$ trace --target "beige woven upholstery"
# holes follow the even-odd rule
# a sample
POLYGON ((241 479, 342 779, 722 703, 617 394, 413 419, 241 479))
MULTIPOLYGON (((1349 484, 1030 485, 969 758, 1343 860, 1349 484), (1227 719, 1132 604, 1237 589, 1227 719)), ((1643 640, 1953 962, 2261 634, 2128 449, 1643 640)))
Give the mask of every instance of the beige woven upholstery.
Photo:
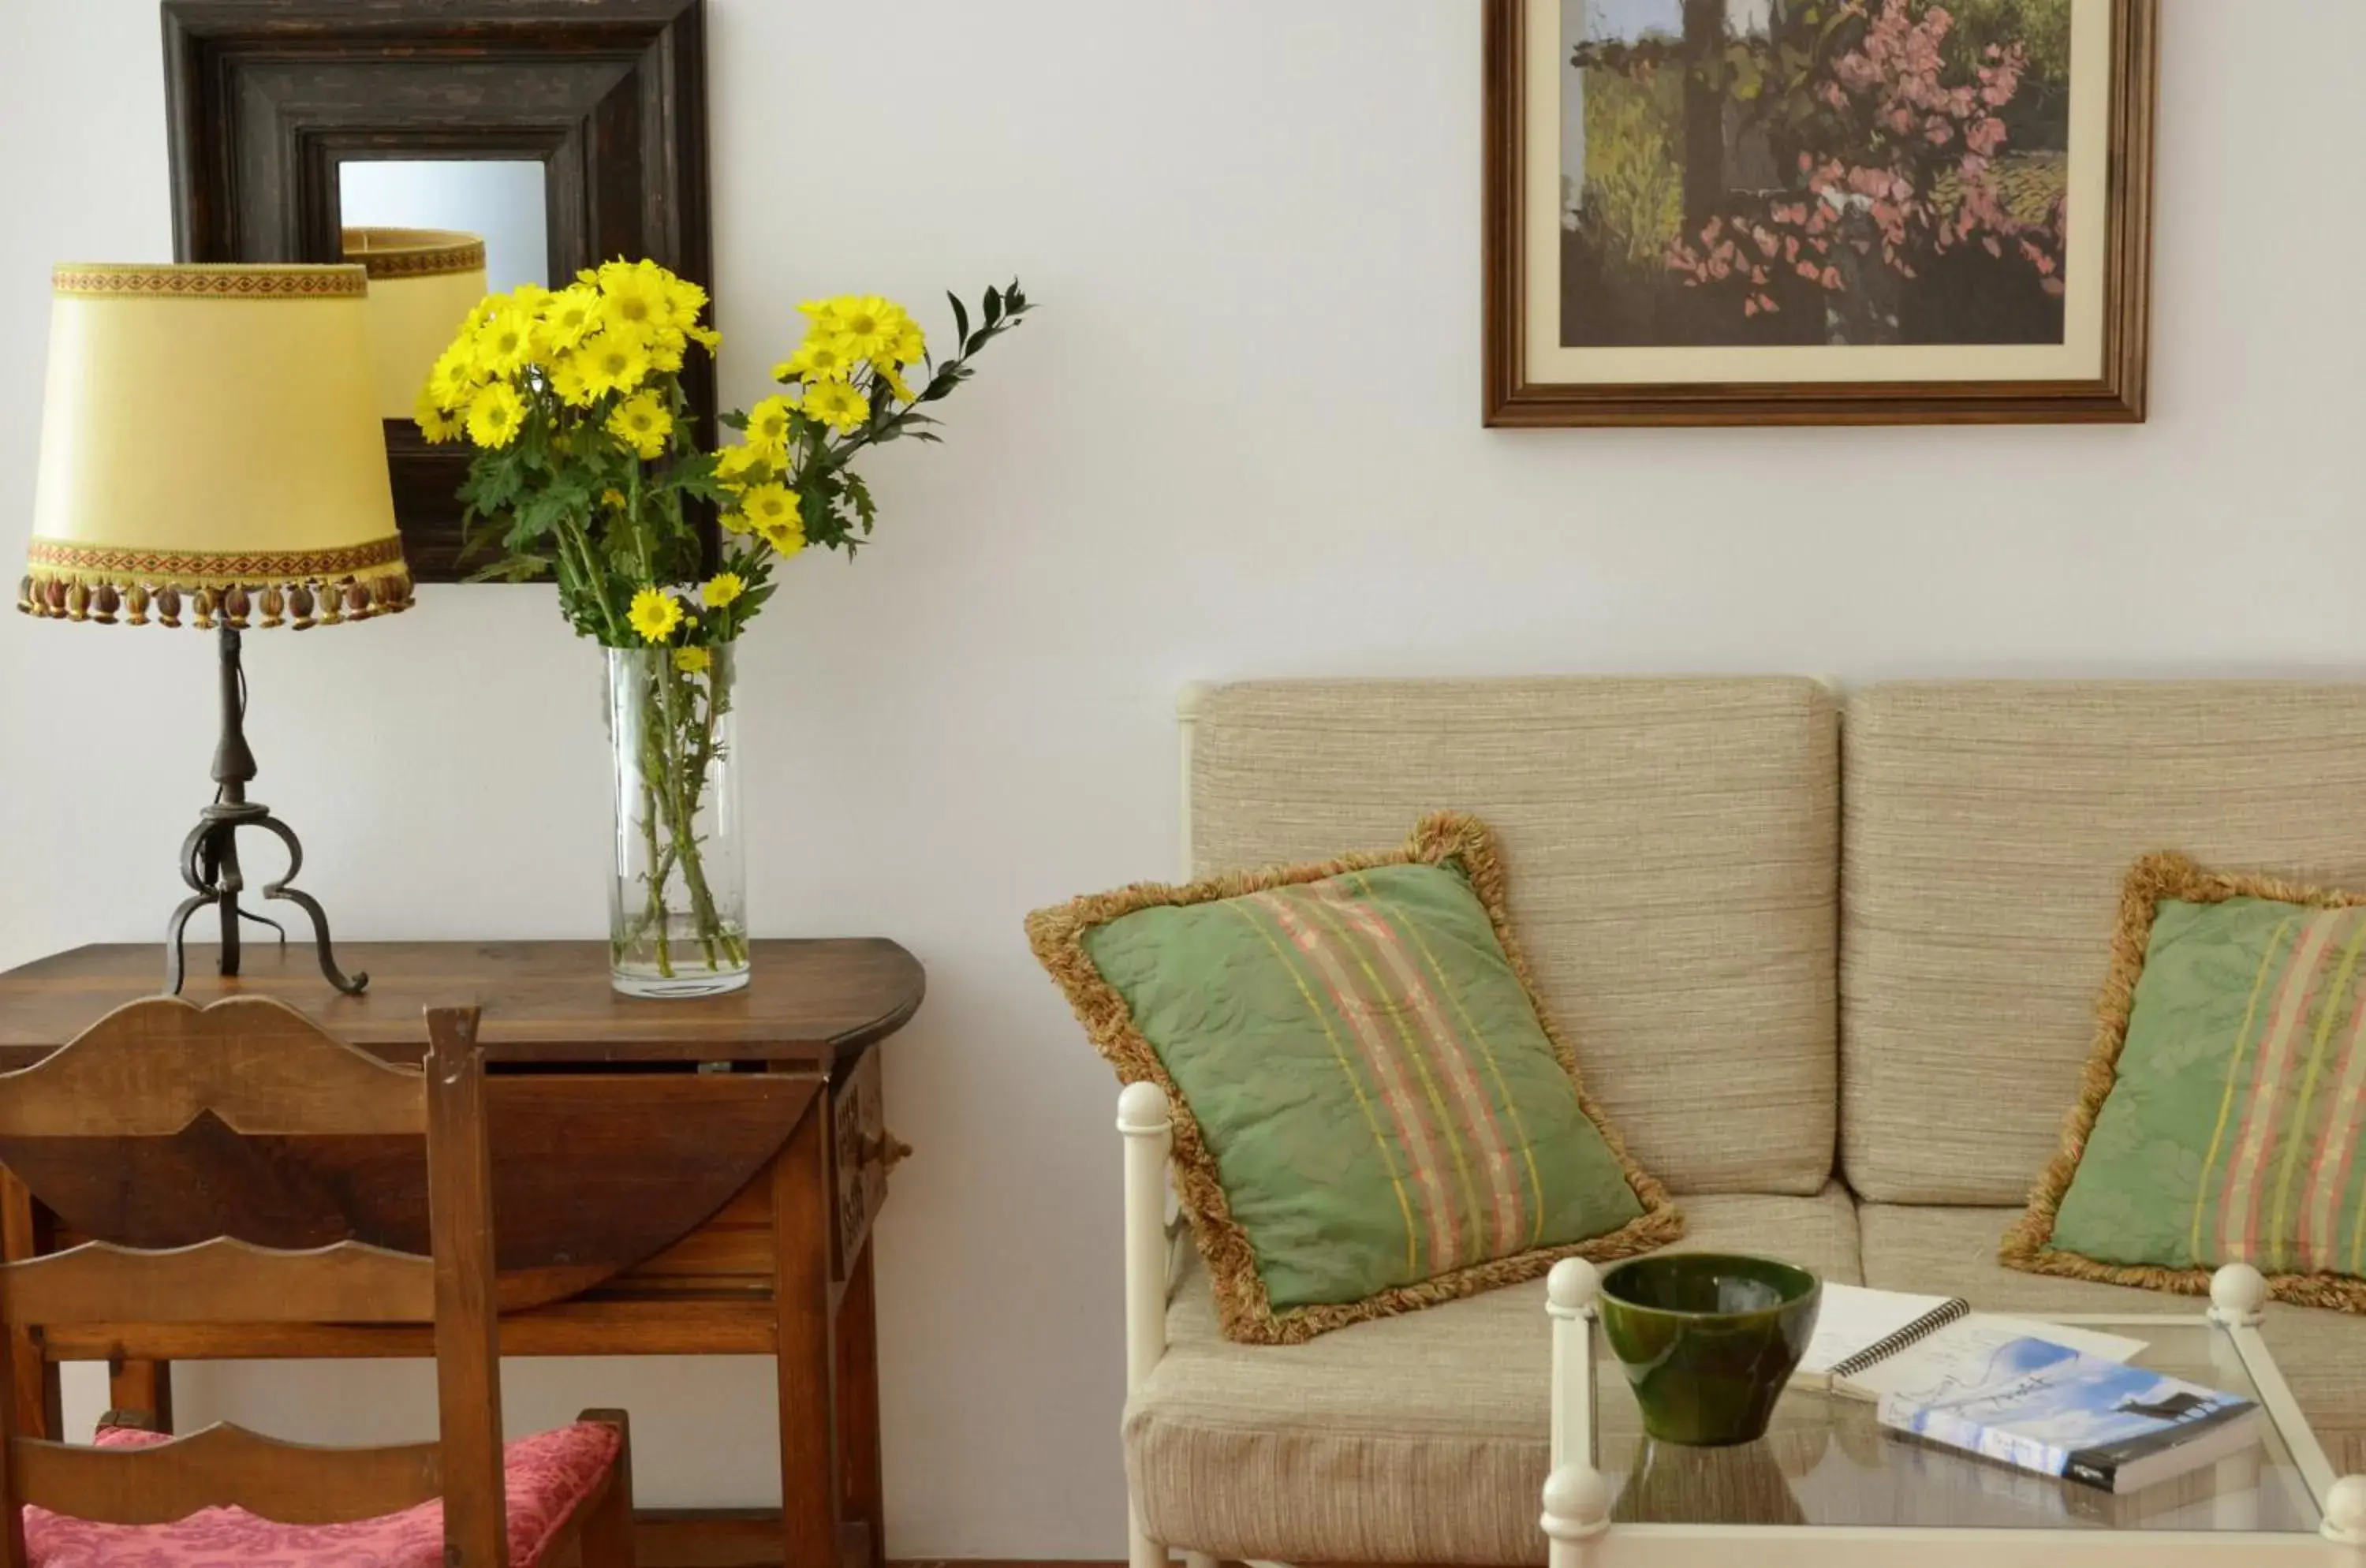
MULTIPOLYGON (((1169 1349, 1126 1413, 1125 1445, 1131 1489, 1150 1536, 1177 1549, 1303 1562, 1515 1563, 1543 1561, 1545 1540, 1536 1527, 1548 1460, 1549 1341, 1541 1280, 1337 1331, 1299 1347, 1241 1346, 1221 1338, 1205 1276, 1190 1255, 1168 1316, 1169 1349)), ((1853 1206, 1837 1186, 1817 1198, 1703 1196, 1685 1201, 1692 1231, 1683 1247, 1774 1252, 1844 1282, 1859 1280, 1853 1206)))
POLYGON ((1200 871, 1318 859, 1400 842, 1423 813, 1449 807, 1477 813, 1502 836, 1515 925, 1549 1004, 1570 1031, 1588 1083, 1644 1166, 1677 1192, 1817 1193, 1831 1174, 1834 1136, 1833 931, 1838 807, 1834 708, 1825 691, 1808 680, 1570 680, 1315 682, 1242 684, 1207 692, 1200 702, 1191 774, 1193 857, 1200 871))
POLYGON ((2122 876, 2135 858, 2157 849, 2180 849, 2213 869, 2258 870, 2339 886, 2366 886, 2366 685, 1951 682, 1874 685, 1850 702, 1845 726, 1842 963, 1842 1167, 1850 1185, 1865 1199, 1913 1203, 2017 1204, 2053 1152, 2088 1051, 2122 876))
MULTIPOLYGON (((1549 1002, 1570 1027, 1591 1084, 1641 1159, 1682 1196, 1692 1247, 1731 1247, 1790 1257, 1836 1280, 1966 1297, 1985 1309, 2198 1313, 2203 1302, 2004 1270, 1996 1244, 2054 1148, 2086 1055, 2123 874, 2144 852, 2173 847, 2212 866, 2366 886, 2366 685, 1910 682, 1872 687, 1851 702, 1837 768, 1831 703, 1808 681, 1523 681, 1258 683, 1203 694, 1190 773, 1195 862, 1204 871, 1395 844, 1426 810, 1470 809, 1502 834, 1515 918, 1549 1002), (1836 1121, 1845 1176, 1871 1203, 1859 1210, 1830 1174, 1836 1121)), ((1183 1270, 1168 1314, 1169 1348, 1127 1409, 1124 1441, 1132 1498, 1148 1536, 1181 1550, 1296 1562, 1538 1562, 1550 1361, 1540 1281, 1347 1329, 1286 1349, 1224 1342, 1197 1264, 1183 1270)), ((2270 1304, 2264 1335, 2338 1469, 2366 1471, 2366 1319, 2270 1304)))
MULTIPOLYGON (((2020 1209, 1865 1205, 1859 1210, 1865 1283, 1876 1287, 1962 1297, 1987 1310, 2042 1314, 2052 1313, 2200 1314, 2209 1309, 2207 1300, 2020 1272, 1996 1262, 1997 1243, 2020 1209)), ((2270 1303, 2261 1333, 2329 1458, 2341 1466, 2346 1451, 2353 1457, 2345 1472, 2366 1455, 2366 1317, 2270 1303)))

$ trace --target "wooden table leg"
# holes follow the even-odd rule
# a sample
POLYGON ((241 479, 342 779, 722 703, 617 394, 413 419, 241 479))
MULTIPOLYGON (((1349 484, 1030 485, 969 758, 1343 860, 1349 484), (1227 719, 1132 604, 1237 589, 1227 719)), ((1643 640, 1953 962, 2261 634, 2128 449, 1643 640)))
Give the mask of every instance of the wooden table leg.
MULTIPOLYGON (((6 1334, 6 1352, 10 1359, 10 1390, 16 1406, 13 1430, 25 1437, 59 1438, 62 1430, 61 1368, 46 1359, 32 1330, 13 1329, 6 1334)), ((47 1215, 37 1206, 29 1189, 9 1172, 0 1168, 0 1257, 13 1262, 39 1255, 49 1243, 47 1215)))
POLYGON ((788 1568, 837 1568, 837 1478, 829 1290, 828 1115, 826 1098, 817 1098, 774 1162, 775 1300, 784 1562, 788 1568))
POLYGON ((835 1322, 838 1428, 840 1450, 840 1517, 862 1527, 867 1534, 866 1568, 884 1568, 884 1514, 878 1389, 878 1364, 873 1247, 866 1245, 845 1288, 835 1322))

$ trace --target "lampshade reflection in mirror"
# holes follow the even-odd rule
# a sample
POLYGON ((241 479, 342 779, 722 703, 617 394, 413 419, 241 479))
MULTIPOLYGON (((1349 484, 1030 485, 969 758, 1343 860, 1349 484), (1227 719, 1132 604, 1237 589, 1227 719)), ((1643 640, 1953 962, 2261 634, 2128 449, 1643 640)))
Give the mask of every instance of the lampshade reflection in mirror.
POLYGON ((458 231, 386 227, 347 228, 342 231, 344 260, 361 265, 368 275, 368 308, 376 402, 382 420, 411 419, 432 367, 488 289, 486 245, 478 236, 458 231))
POLYGON ((488 289, 500 294, 528 283, 557 287, 551 272, 546 171, 539 161, 457 159, 348 159, 338 165, 339 223, 344 228, 409 228, 458 231, 480 237, 486 245, 488 289))

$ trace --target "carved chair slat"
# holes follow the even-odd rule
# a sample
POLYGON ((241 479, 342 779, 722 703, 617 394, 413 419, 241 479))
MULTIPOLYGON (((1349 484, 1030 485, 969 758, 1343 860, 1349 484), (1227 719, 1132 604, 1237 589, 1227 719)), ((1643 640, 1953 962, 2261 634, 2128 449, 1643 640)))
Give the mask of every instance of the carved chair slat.
POLYGON ((349 1242, 298 1253, 261 1247, 224 1236, 177 1250, 146 1251, 95 1242, 0 1269, 0 1319, 12 1326, 101 1322, 130 1314, 152 1323, 197 1324, 227 1322, 424 1323, 434 1317, 434 1266, 429 1258, 349 1242))
POLYGON ((438 1443, 370 1449, 334 1449, 287 1443, 231 1424, 219 1424, 169 1443, 145 1448, 92 1448, 19 1438, 10 1442, 10 1469, 18 1501, 72 1517, 130 1525, 166 1524, 203 1508, 235 1506, 276 1522, 300 1526, 337 1523, 396 1513, 438 1496, 443 1489, 438 1443))
POLYGON ((39 1064, 0 1077, 0 1137, 171 1136, 208 1112, 242 1135, 423 1134, 425 1112, 420 1068, 393 1066, 336 1040, 287 1004, 264 997, 241 997, 201 1009, 176 998, 147 998, 118 1009, 39 1064))

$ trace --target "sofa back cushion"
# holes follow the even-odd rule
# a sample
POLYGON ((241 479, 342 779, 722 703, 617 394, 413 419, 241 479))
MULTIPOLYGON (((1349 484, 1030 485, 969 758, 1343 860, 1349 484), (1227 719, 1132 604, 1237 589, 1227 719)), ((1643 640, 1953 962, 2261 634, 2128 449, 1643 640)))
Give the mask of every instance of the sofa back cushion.
POLYGON ((1845 722, 1842 957, 1842 1170, 1859 1196, 1884 1203, 2019 1204, 2053 1155, 2089 1054, 2124 878, 2134 861, 2156 850, 2179 850, 2209 865, 2343 887, 2366 884, 2366 683, 1897 682, 1868 687, 1849 702, 1845 722))
POLYGON ((1825 690, 1807 679, 1260 682, 1200 691, 1190 699, 1189 823, 1194 874, 1331 857, 1400 838, 1404 823, 1436 808, 1472 812, 1498 833, 1513 918, 1546 1005, 1568 1032, 1590 1090, 1639 1163, 1677 1192, 1816 1193, 1831 1170, 1836 1105, 1833 981, 1838 798, 1835 708, 1825 690))

